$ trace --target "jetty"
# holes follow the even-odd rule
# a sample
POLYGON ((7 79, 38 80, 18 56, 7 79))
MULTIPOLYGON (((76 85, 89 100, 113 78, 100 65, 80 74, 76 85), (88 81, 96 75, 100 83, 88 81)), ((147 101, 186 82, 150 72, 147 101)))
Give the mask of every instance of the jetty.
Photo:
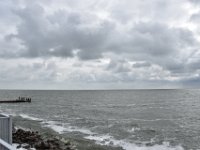
POLYGON ((19 97, 18 99, 10 100, 0 100, 0 103, 22 103, 26 102, 31 103, 31 98, 29 97, 19 97))

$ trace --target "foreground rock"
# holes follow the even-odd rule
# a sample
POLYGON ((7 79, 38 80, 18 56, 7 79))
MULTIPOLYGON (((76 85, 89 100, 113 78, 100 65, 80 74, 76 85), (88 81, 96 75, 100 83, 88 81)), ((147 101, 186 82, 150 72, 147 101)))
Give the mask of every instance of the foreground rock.
POLYGON ((70 142, 64 139, 62 139, 57 137, 47 138, 43 138, 37 131, 35 132, 31 131, 27 131, 20 129, 16 129, 18 130, 13 131, 13 143, 18 143, 19 145, 18 144, 17 148, 21 148, 21 147, 25 149, 35 148, 37 150, 75 150, 75 149, 70 142))

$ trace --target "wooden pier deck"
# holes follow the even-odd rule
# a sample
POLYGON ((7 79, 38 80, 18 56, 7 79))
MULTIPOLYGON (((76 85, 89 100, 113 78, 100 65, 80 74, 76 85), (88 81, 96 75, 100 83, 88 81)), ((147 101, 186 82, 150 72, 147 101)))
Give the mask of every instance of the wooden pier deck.
POLYGON ((25 103, 26 102, 31 103, 31 98, 23 97, 19 97, 18 99, 12 100, 0 100, 0 103, 25 103))

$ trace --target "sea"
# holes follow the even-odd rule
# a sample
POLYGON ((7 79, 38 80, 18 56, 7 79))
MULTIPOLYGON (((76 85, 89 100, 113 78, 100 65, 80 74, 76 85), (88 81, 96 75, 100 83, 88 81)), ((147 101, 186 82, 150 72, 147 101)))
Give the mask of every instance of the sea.
POLYGON ((0 90, 0 100, 17 99, 19 96, 32 97, 32 103, 4 104, 0 104, 0 113, 12 115, 14 120, 15 124, 25 128, 39 128, 45 132, 54 132, 56 137, 58 135, 72 140, 77 144, 80 150, 104 150, 108 149, 117 150, 200 150, 200 89, 153 89, 151 90, 59 90, 0 90))

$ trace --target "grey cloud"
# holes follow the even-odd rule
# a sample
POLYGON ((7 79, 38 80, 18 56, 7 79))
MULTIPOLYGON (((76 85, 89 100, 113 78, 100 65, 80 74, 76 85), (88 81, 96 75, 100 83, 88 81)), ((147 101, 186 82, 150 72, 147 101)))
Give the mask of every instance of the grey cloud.
POLYGON ((141 22, 134 25, 127 39, 127 40, 122 39, 118 38, 119 42, 112 43, 112 47, 109 48, 113 50, 113 52, 120 53, 120 55, 125 56, 122 54, 127 53, 126 57, 132 60, 137 61, 146 61, 150 63, 159 65, 165 70, 169 70, 172 74, 175 73, 182 73, 188 70, 189 65, 188 60, 191 56, 183 53, 188 51, 192 54, 196 49, 198 47, 198 43, 194 37, 193 33, 187 29, 171 28, 163 24, 154 23, 150 22, 141 22))
POLYGON ((31 63, 31 65, 29 61, 29 63, 21 63, 14 65, 8 65, 4 70, 0 70, 0 74, 1 74, 5 75, 4 79, 3 76, 1 79, 3 79, 6 81, 14 81, 12 82, 20 81, 35 82, 39 81, 40 82, 45 82, 50 80, 51 81, 55 80, 57 71, 55 64, 51 62, 46 63, 44 62, 31 63))
POLYGON ((188 71, 192 71, 190 72, 197 70, 199 70, 200 68, 200 59, 196 59, 196 60, 188 64, 188 71))
POLYGON ((193 3, 196 4, 200 4, 200 1, 198 0, 188 0, 188 1, 193 3))
POLYGON ((135 25, 132 28, 129 33, 128 33, 124 36, 119 36, 121 37, 116 36, 116 38, 109 43, 108 48, 110 50, 113 52, 120 53, 128 53, 133 57, 136 59, 146 59, 144 58, 166 57, 177 54, 185 49, 189 48, 195 45, 196 44, 195 39, 193 35, 193 33, 186 29, 171 28, 163 24, 154 23, 150 22, 140 22, 135 25))
POLYGON ((191 88, 199 88, 200 78, 199 74, 198 76, 189 78, 185 78, 179 81, 179 83, 182 87, 191 88))
POLYGON ((131 71, 130 66, 126 60, 111 60, 106 69, 109 70, 110 70, 116 73, 130 72, 131 71))
POLYGON ((17 26, 18 32, 16 35, 10 35, 14 38, 17 38, 23 41, 23 45, 26 47, 26 53, 23 54, 23 56, 32 57, 52 56, 63 57, 73 57, 73 51, 77 49, 79 50, 78 56, 82 59, 92 59, 101 57, 101 53, 105 50, 104 46, 110 31, 112 31, 114 27, 112 23, 105 21, 103 21, 99 24, 93 27, 88 27, 94 22, 83 22, 85 21, 83 17, 87 16, 88 17, 96 17, 89 14, 83 14, 76 12, 69 12, 64 10, 60 10, 52 15, 46 17, 44 13, 44 9, 39 5, 34 4, 23 9, 16 10, 15 13, 21 18, 22 22, 17 26))
POLYGON ((132 56, 140 60, 142 60, 148 57, 152 58, 159 57, 166 57, 170 55, 173 55, 181 50, 194 45, 194 40, 193 35, 189 30, 175 28, 171 28, 164 24, 149 22, 139 22, 133 25, 132 29, 123 35, 119 33, 119 31, 115 30, 115 23, 107 20, 101 20, 96 16, 86 12, 83 13, 64 10, 59 10, 50 15, 46 14, 42 6, 35 4, 24 8, 15 10, 14 12, 21 20, 21 24, 17 25, 18 33, 12 37, 21 40, 26 49, 21 55, 27 57, 41 57, 45 56, 68 57, 74 57, 74 50, 78 50, 77 56, 84 60, 100 58, 104 52, 123 53, 128 53, 132 56), (96 22, 101 22, 96 25, 90 26, 92 24, 96 24, 96 22))
POLYGON ((167 56, 167 55, 175 53, 180 50, 189 46, 189 47, 193 45, 195 40, 194 39, 193 35, 190 31, 182 29, 170 28, 167 26, 163 24, 157 24, 149 22, 147 23, 140 23, 136 25, 133 29, 133 33, 132 31, 133 37, 132 42, 133 42, 132 46, 135 47, 136 51, 140 53, 148 53, 153 56, 167 56))
POLYGON ((190 18, 191 23, 192 22, 196 22, 198 25, 200 22, 200 12, 193 14, 190 18))
POLYGON ((183 4, 187 3, 187 0, 183 0, 179 2, 172 0, 166 0, 168 1, 162 0, 147 0, 149 1, 141 0, 131 0, 133 1, 128 0, 124 0, 122 1, 115 1, 115 2, 111 7, 111 12, 112 17, 121 22, 122 24, 133 23, 140 21, 150 21, 167 24, 175 20, 181 20, 186 16, 188 12, 183 8, 185 7, 180 7, 181 4, 183 4))
POLYGON ((151 65, 151 63, 147 62, 138 62, 132 65, 134 66, 132 67, 137 68, 150 67, 151 65))
MULTIPOLYGON (((138 76, 142 76, 141 82, 152 84, 150 80, 150 75, 144 76, 144 71, 149 71, 149 75, 154 71, 152 66, 158 66, 160 72, 167 72, 163 79, 163 83, 170 82, 166 79, 174 76, 185 79, 190 78, 194 74, 198 74, 199 66, 199 62, 194 52, 199 50, 199 43, 196 38, 199 33, 194 32, 185 27, 180 27, 182 24, 193 23, 198 26, 200 17, 198 13, 189 16, 188 10, 179 7, 180 3, 176 3, 172 0, 166 1, 155 0, 143 1, 135 0, 131 1, 127 0, 121 1, 92 1, 88 0, 79 2, 65 1, 60 1, 54 5, 53 1, 19 1, 9 0, 0 2, 0 14, 2 22, 0 25, 1 36, 0 34, 0 59, 17 58, 16 60, 24 58, 32 60, 37 58, 44 59, 54 57, 62 59, 77 61, 76 70, 84 68, 86 72, 77 71, 79 75, 74 81, 77 79, 91 81, 108 82, 108 80, 114 82, 120 81, 125 82, 138 80, 135 70, 139 70, 138 76), (86 66, 83 62, 91 62, 92 65, 96 63, 90 59, 102 59, 101 68, 93 68, 101 71, 102 75, 96 74, 93 76, 87 69, 95 66, 86 66), (107 64, 106 60, 112 60, 107 64), (50 6, 45 4, 49 2, 50 6), (134 64, 129 62, 137 62, 134 64), (175 23, 181 23, 176 25, 175 23)), ((23 80, 21 79, 32 80, 27 77, 33 72, 36 72, 35 80, 56 80, 57 76, 57 67, 55 63, 50 63, 46 64, 40 63, 32 64, 34 65, 11 67, 10 70, 18 68, 31 73, 24 75, 19 73, 19 79, 8 75, 9 70, 2 71, 1 79, 5 79, 5 74, 9 77, 15 80, 23 80)), ((200 2, 196 0, 190 0, 191 3, 196 4, 200 2)), ((71 77, 69 74, 69 81, 76 73, 72 71, 71 77)), ((14 71, 9 74, 17 74, 14 71)), ((158 85, 162 82, 158 80, 158 85)), ((189 1, 183 0, 184 3, 189 1)))
POLYGON ((188 47, 192 53, 192 51, 194 51, 197 45, 197 42, 193 35, 193 33, 188 30, 174 28, 170 28, 166 26, 157 24, 155 25, 147 25, 145 24, 144 26, 140 25, 139 29, 136 30, 137 33, 139 30, 140 35, 138 39, 136 36, 136 42, 137 43, 132 46, 137 45, 136 50, 137 48, 136 53, 139 53, 140 57, 138 58, 143 58, 143 59, 153 63, 153 64, 157 64, 168 70, 172 72, 180 70, 184 71, 184 65, 186 65, 187 61, 187 56, 184 56, 184 52, 188 50, 188 47), (142 56, 141 53, 145 54, 142 56), (184 58, 180 58, 180 56, 182 57, 184 58))

